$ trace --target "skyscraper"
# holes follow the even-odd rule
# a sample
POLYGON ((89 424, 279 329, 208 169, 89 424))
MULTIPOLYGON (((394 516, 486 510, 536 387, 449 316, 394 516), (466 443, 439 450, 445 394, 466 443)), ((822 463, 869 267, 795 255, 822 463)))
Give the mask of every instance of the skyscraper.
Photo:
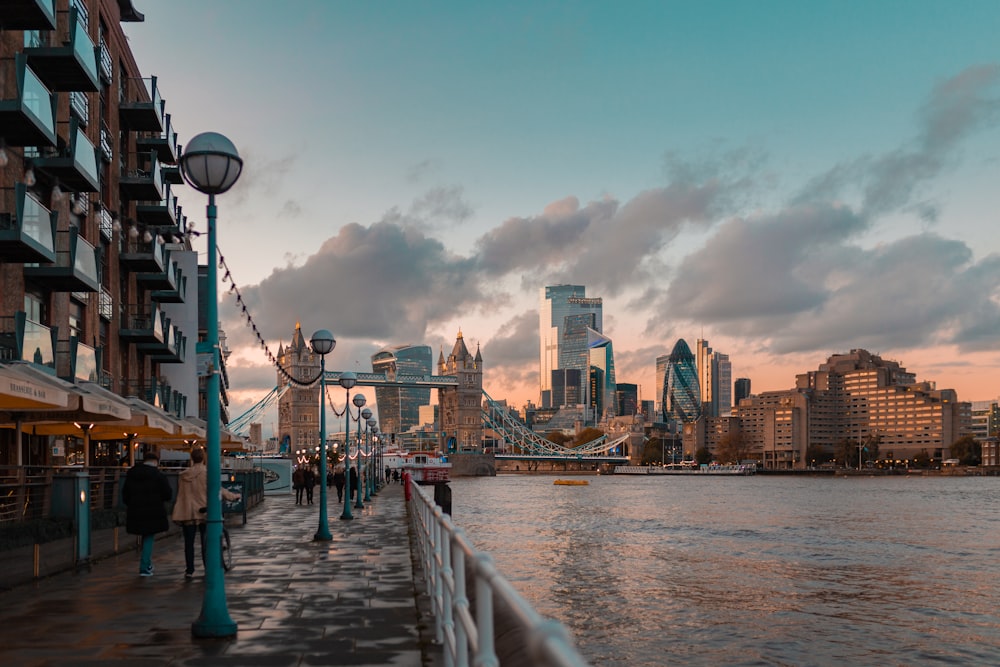
MULTIPOLYGON (((379 429, 386 433, 404 433, 419 424, 419 407, 430 404, 430 389, 410 387, 376 387, 375 392, 378 414, 379 429)), ((372 356, 372 369, 374 373, 384 374, 389 377, 400 375, 432 375, 432 349, 425 345, 401 345, 381 350, 372 356)))
POLYGON ((579 349, 564 350, 567 319, 572 327, 586 326, 601 334, 603 326, 602 303, 601 298, 587 298, 585 287, 581 285, 557 285, 541 288, 539 312, 540 364, 539 370, 540 398, 543 407, 559 407, 552 401, 552 372, 567 367, 563 365, 567 360, 571 364, 568 368, 575 368, 581 371, 584 383, 589 375, 588 368, 586 340, 584 336, 568 339, 579 344, 579 349), (572 363, 574 355, 578 355, 579 363, 572 363))
POLYGON ((696 344, 696 360, 703 415, 712 417, 729 415, 732 407, 732 376, 731 365, 728 355, 713 351, 707 340, 699 339, 696 344))
POLYGON ((658 414, 663 416, 666 421, 666 402, 668 371, 670 355, 665 354, 656 357, 655 394, 655 408, 658 414))
POLYGON ((695 357, 690 350, 684 339, 679 339, 675 345, 668 361, 668 368, 665 417, 684 423, 695 421, 701 414, 701 408, 700 391, 695 357))
POLYGON ((741 399, 751 396, 751 380, 748 378, 736 378, 734 385, 734 389, 735 393, 734 398, 733 405, 738 406, 741 399))

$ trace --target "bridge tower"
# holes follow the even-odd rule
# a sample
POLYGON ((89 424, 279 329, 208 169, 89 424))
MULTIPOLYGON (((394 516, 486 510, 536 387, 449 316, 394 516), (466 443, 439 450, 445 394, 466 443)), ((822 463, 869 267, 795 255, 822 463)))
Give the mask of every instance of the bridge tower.
POLYGON ((446 359, 441 351, 438 363, 438 374, 442 376, 455 376, 458 381, 458 387, 441 388, 438 395, 440 422, 444 440, 443 447, 447 451, 459 451, 463 449, 480 450, 482 446, 483 429, 482 422, 482 405, 483 359, 478 345, 474 357, 468 350, 460 330, 451 354, 446 359))
MULTIPOLYGON (((279 418, 277 435, 280 447, 288 443, 288 449, 281 452, 291 457, 299 448, 315 449, 319 444, 319 397, 320 387, 317 383, 311 387, 301 387, 294 385, 278 400, 278 412, 279 418)), ((278 364, 297 380, 308 382, 318 377, 320 372, 320 357, 314 353, 302 334, 300 323, 297 321, 291 342, 286 348, 282 343, 276 356, 278 364)), ((288 379, 278 370, 277 375, 277 386, 283 386, 288 383, 288 379)))

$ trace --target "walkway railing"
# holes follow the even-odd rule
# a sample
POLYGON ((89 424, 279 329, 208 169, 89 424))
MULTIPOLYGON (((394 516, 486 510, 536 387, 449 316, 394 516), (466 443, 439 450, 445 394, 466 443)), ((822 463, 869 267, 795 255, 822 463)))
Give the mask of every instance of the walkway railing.
POLYGON ((473 548, 462 532, 421 487, 410 480, 407 496, 411 498, 409 515, 418 543, 419 554, 432 604, 436 641, 443 646, 446 667, 465 667, 471 664, 484 667, 495 667, 506 664, 528 667, 587 667, 587 663, 576 649, 566 629, 558 621, 542 618, 496 569, 491 556, 473 548))

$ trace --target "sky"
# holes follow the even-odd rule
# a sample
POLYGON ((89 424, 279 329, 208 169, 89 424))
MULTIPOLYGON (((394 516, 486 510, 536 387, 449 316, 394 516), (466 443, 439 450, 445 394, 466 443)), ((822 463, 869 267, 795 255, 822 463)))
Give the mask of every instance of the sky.
MULTIPOLYGON (((140 71, 155 76, 181 143, 204 130, 224 133, 244 158, 244 173, 231 191, 219 197, 218 247, 252 321, 273 354, 301 322, 304 336, 325 327, 338 339, 327 368, 370 372, 370 355, 387 345, 426 344, 448 355, 460 330, 470 350, 482 349, 485 391, 517 407, 538 399, 538 303, 544 285, 581 284, 603 301, 604 331, 614 342, 617 381, 639 384, 641 399, 655 398, 655 360, 683 337, 692 348, 700 337, 731 358, 733 377, 750 377, 754 392, 791 388, 796 374, 815 369, 831 355, 863 347, 968 400, 996 399, 1000 354, 1000 77, 1000 4, 992 0, 814 1, 507 2, 503 3, 292 0, 134 0, 145 22, 123 24, 140 71)), ((229 340, 230 415, 239 415, 276 385, 277 375, 226 283, 221 288, 220 316, 229 340)), ((181 187, 183 211, 204 232, 204 195, 181 187)), ((269 436, 278 418, 268 413, 259 420, 269 436)), ((193 243, 204 253, 204 234, 193 243)))

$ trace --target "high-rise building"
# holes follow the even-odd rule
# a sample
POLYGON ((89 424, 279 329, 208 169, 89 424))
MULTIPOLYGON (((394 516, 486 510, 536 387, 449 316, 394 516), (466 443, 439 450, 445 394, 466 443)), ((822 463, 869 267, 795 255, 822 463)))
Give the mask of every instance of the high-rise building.
POLYGON ((735 392, 733 404, 734 407, 738 406, 740 401, 744 398, 750 397, 751 393, 751 380, 748 378, 736 378, 734 385, 734 392, 735 392))
MULTIPOLYGON (((583 323, 600 334, 603 330, 603 307, 601 298, 587 298, 585 286, 580 285, 558 285, 542 287, 540 291, 539 320, 540 362, 539 370, 540 398, 543 408, 560 406, 552 400, 552 372, 562 368, 564 337, 566 326, 566 318, 577 315, 592 315, 583 323)), ((585 379, 589 376, 585 362, 571 367, 581 370, 585 379)), ((578 318, 570 321, 576 325, 581 323, 578 318)))
POLYGON ((655 394, 654 399, 656 412, 660 415, 665 415, 666 411, 666 400, 668 369, 670 354, 665 354, 657 357, 655 363, 655 394))
MULTIPOLYGON (((378 411, 379 429, 385 433, 403 433, 420 424, 419 411, 421 406, 430 405, 430 388, 380 386, 375 388, 375 394, 378 411)), ((373 373, 384 374, 391 379, 399 375, 423 376, 432 374, 432 349, 426 345, 401 345, 382 349, 371 356, 373 373)))
POLYGON ((731 365, 728 355, 713 351, 707 340, 699 339, 696 343, 696 359, 702 407, 702 413, 707 417, 726 416, 730 414, 732 406, 732 379, 731 365))
POLYGON ((699 383, 695 357, 690 350, 684 339, 678 339, 668 360, 667 392, 666 396, 665 417, 681 423, 696 421, 701 414, 701 405, 699 383))
POLYGON ((634 416, 639 410, 638 385, 630 383, 618 383, 616 391, 619 409, 618 416, 634 416))
POLYGON ((588 330, 589 364, 589 372, 592 379, 588 405, 592 407, 590 418, 596 421, 601 421, 610 416, 614 416, 619 410, 617 400, 613 345, 610 339, 593 330, 588 330))

